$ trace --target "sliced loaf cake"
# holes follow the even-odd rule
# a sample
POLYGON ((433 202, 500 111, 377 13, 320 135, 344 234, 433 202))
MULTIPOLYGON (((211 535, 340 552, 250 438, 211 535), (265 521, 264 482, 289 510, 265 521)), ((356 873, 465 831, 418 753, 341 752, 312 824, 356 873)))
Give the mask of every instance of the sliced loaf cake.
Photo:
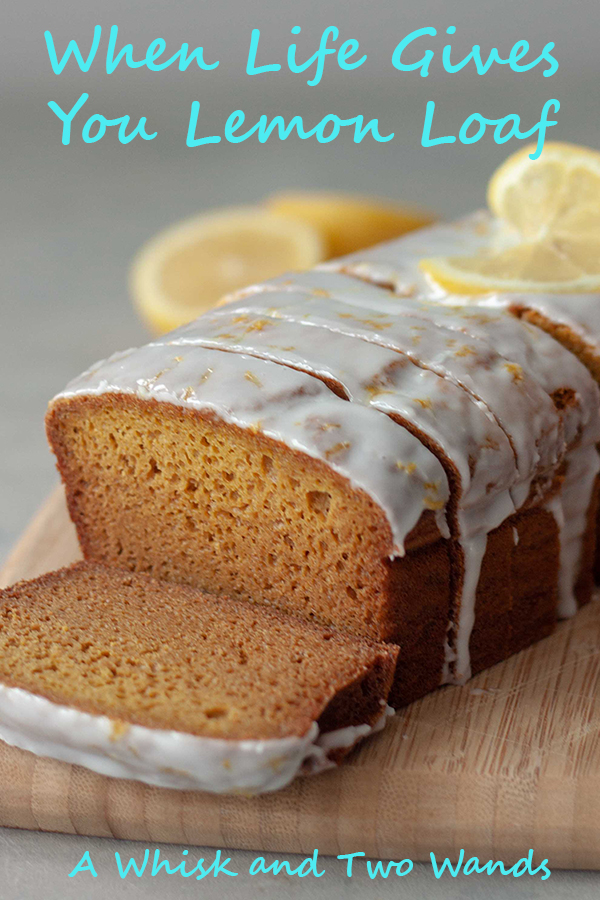
POLYGON ((131 778, 161 786, 222 792, 261 792, 284 787, 300 770, 317 771, 339 761, 358 740, 384 725, 398 648, 351 636, 261 606, 209 596, 189 587, 163 583, 145 576, 83 562, 0 592, 0 736, 6 743, 116 777, 131 778))

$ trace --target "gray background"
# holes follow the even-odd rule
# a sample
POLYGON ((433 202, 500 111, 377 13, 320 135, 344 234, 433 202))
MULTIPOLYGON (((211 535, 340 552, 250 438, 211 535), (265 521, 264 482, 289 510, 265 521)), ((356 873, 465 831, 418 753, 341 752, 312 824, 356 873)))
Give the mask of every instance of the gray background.
MULTIPOLYGON (((488 135, 480 144, 421 149, 420 138, 426 101, 436 100, 435 133, 456 133, 466 116, 478 111, 490 119, 519 112, 525 129, 536 123, 545 100, 556 96, 562 105, 550 137, 600 146, 600 105, 598 48, 599 0, 447 0, 346 2, 342 0, 197 0, 193 2, 90 0, 23 0, 0 9, 1 154, 0 325, 0 561, 56 479, 41 425, 46 402, 69 378, 95 359, 144 340, 146 333, 130 308, 125 281, 129 259, 142 242, 165 224, 213 206, 251 202, 276 189, 294 186, 366 191, 423 205, 448 216, 483 204, 488 175, 517 142, 497 147, 488 135), (382 132, 395 131, 395 140, 383 145, 366 139, 358 146, 346 135, 327 145, 297 139, 185 148, 190 102, 200 99, 203 134, 219 134, 230 111, 243 108, 251 125, 260 114, 303 115, 308 128, 327 115, 379 117, 382 132), (338 25, 342 38, 356 37, 369 58, 360 70, 342 73, 329 62, 320 86, 308 87, 305 76, 285 72, 252 77, 244 75, 251 28, 261 28, 261 61, 284 63, 288 42, 297 40, 301 60, 313 52, 324 26, 338 25), (548 80, 537 69, 520 75, 498 67, 479 77, 471 67, 451 76, 444 73, 439 59, 447 25, 456 25, 453 59, 460 59, 475 42, 485 51, 496 45, 504 56, 518 39, 528 39, 536 56, 547 41, 555 41, 560 70, 548 80), (214 72, 152 72, 121 67, 109 77, 102 68, 108 29, 119 24, 119 44, 132 41, 138 59, 153 38, 164 37, 171 55, 184 42, 204 46, 207 60, 221 60, 214 72), (82 143, 80 127, 90 114, 146 116, 158 139, 122 146, 112 134, 93 146, 82 143), (442 34, 419 45, 437 50, 428 79, 394 70, 389 63, 394 46, 408 31, 432 24, 442 34), (90 44, 94 24, 106 31, 90 73, 80 73, 71 62, 59 77, 51 73, 42 32, 49 27, 61 54, 71 37, 90 44), (60 144, 61 124, 45 104, 51 99, 67 110, 84 90, 91 95, 69 147, 60 144), (289 35, 294 24, 303 27, 299 37, 289 35)), ((251 886, 253 896, 351 896, 530 897, 597 896, 600 879, 593 875, 554 876, 547 882, 480 877, 436 882, 428 867, 390 884, 345 880, 332 862, 327 877, 313 883, 266 878, 194 883, 159 878, 122 883, 111 874, 112 842, 0 831, 0 899, 27 898, 45 893, 45 897, 186 896, 201 889, 209 896, 243 896, 251 886), (91 847, 103 862, 103 875, 85 887, 66 877, 84 849, 91 847)), ((237 855, 240 872, 254 854, 237 855)))

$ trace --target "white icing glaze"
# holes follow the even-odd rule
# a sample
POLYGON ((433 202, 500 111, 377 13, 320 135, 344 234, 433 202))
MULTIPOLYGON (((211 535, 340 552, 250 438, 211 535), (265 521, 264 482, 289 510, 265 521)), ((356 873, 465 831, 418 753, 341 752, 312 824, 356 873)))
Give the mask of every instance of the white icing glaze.
POLYGON ((181 732, 128 724, 54 703, 41 696, 0 684, 0 738, 9 744, 39 755, 82 766, 104 775, 135 780, 162 787, 223 793, 255 794, 280 789, 289 783, 300 771, 316 773, 332 766, 326 755, 332 749, 352 746, 359 740, 384 727, 387 715, 394 713, 387 706, 373 727, 366 724, 341 729, 320 735, 317 723, 313 723, 305 736, 260 740, 230 740, 202 737, 181 732))
MULTIPOLYGON (((514 456, 505 434, 479 403, 455 383, 413 363, 410 359, 388 348, 323 328, 307 329, 293 320, 234 314, 211 322, 207 317, 196 322, 193 336, 187 331, 186 344, 193 342, 194 346, 215 347, 271 360, 334 382, 340 392, 350 400, 403 418, 434 441, 459 472, 463 496, 469 495, 470 504, 486 502, 510 488, 516 479, 514 456)), ((495 527, 515 509, 509 498, 505 496, 502 502, 502 512, 494 514, 495 527)), ((168 341, 169 346, 180 346, 181 339, 176 332, 168 341)))
MULTIPOLYGON (((346 275, 337 273, 315 271, 273 280, 265 285, 267 289, 298 291, 314 296, 317 281, 321 280, 323 289, 331 299, 362 303, 363 307, 380 311, 384 309, 394 315, 424 320, 432 325, 442 324, 448 329, 463 332, 481 341, 492 343, 495 350, 512 365, 515 377, 520 378, 522 370, 551 394, 563 388, 569 388, 576 391, 576 403, 568 405, 562 416, 566 445, 570 446, 586 430, 585 439, 590 442, 600 439, 599 393, 597 385, 585 367, 576 357, 543 331, 524 322, 519 322, 495 301, 495 307, 485 300, 486 310, 474 309, 472 304, 465 305, 464 298, 447 296, 443 304, 430 302, 419 297, 408 299, 390 294, 362 282, 352 288, 346 275)), ((365 276, 369 270, 365 263, 365 276)))
POLYGON ((475 604, 477 587, 487 544, 487 533, 483 528, 471 530, 467 537, 461 541, 463 549, 464 561, 464 574, 461 600, 458 612, 458 620, 455 624, 455 669, 449 673, 448 678, 452 683, 463 684, 471 677, 471 668, 469 646, 470 639, 475 619, 475 604))
MULTIPOLYGON (((600 434, 597 411, 599 399, 597 386, 581 362, 546 333, 524 322, 519 322, 503 308, 507 303, 484 301, 485 311, 475 308, 462 297, 446 295, 443 304, 425 299, 420 295, 408 298, 379 290, 371 284, 360 282, 352 288, 349 284, 350 279, 343 273, 313 271, 272 280, 263 287, 275 291, 282 290, 297 291, 314 297, 317 280, 321 281, 321 291, 326 291, 328 297, 353 304, 360 303, 364 308, 426 321, 432 325, 442 325, 450 330, 463 332, 481 341, 490 343, 505 360, 518 366, 550 394, 566 386, 577 391, 578 403, 568 407, 563 417, 565 428, 565 442, 569 446, 593 417, 595 430, 600 434)), ((363 268, 365 278, 369 272, 369 266, 366 262, 363 268)), ((515 377, 520 377, 520 370, 514 368, 515 377)))
POLYGON ((463 330, 472 335, 493 340, 498 352, 518 362, 544 384, 548 393, 565 386, 575 387, 582 401, 580 408, 585 414, 596 413, 598 402, 595 395, 597 388, 582 372, 582 364, 556 341, 540 330, 522 323, 518 325, 505 310, 527 308, 538 310, 552 321, 567 325, 591 346, 600 348, 600 305, 596 295, 496 294, 471 297, 451 295, 425 278, 413 303, 406 301, 408 271, 419 269, 419 260, 425 255, 475 254, 501 231, 501 226, 485 212, 481 211, 450 225, 438 225, 325 265, 333 272, 356 272, 354 265, 360 263, 360 276, 373 284, 381 283, 382 275, 378 268, 381 259, 387 259, 393 270, 393 276, 388 272, 387 283, 399 296, 390 295, 390 308, 397 314, 430 318, 433 314, 448 327, 463 330), (426 243, 429 251, 423 252, 426 243))
MULTIPOLYGON (((382 299, 377 303, 371 300, 361 306, 359 292, 342 301, 315 294, 297 293, 292 290, 253 292, 253 294, 211 313, 199 320, 203 333, 210 322, 218 329, 232 313, 260 315, 264 318, 280 318, 314 327, 320 327, 373 342, 406 355, 418 365, 429 369, 461 386, 480 402, 505 432, 515 451, 522 487, 516 506, 521 505, 529 491, 529 481, 541 471, 556 465, 565 450, 560 419, 548 395, 534 379, 524 372, 515 377, 514 364, 496 351, 490 342, 477 337, 457 335, 456 330, 385 311, 391 308, 387 293, 381 290, 382 299)), ((199 325, 195 322, 172 334, 172 342, 176 344, 193 343, 199 325)))
POLYGON ((209 410, 226 421, 261 433, 324 462, 349 480, 352 485, 366 491, 384 511, 389 521, 394 543, 389 556, 403 555, 405 538, 419 521, 424 510, 433 509, 441 534, 448 536, 445 512, 449 491, 446 475, 437 458, 410 433, 376 410, 347 402, 336 396, 320 381, 305 373, 241 354, 232 354, 191 345, 171 346, 152 344, 135 351, 117 354, 74 380, 58 398, 108 393, 125 393, 200 410, 209 410))

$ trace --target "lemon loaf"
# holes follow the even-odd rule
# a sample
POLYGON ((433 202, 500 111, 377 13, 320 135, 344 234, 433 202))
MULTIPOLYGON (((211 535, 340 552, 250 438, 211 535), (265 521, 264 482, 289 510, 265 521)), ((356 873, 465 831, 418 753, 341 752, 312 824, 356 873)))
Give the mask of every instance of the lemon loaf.
POLYGON ((46 423, 85 557, 245 600, 269 604, 376 640, 400 643, 402 651, 391 696, 392 705, 406 703, 441 683, 459 682, 552 631, 558 614, 569 615, 590 596, 600 430, 598 388, 583 364, 549 335, 502 309, 474 310, 464 298, 444 296, 420 272, 417 259, 454 241, 467 244, 491 226, 480 215, 458 225, 429 229, 304 274, 280 278, 242 291, 223 307, 141 349, 118 354, 87 371, 52 402, 46 423))
POLYGON ((112 567, 81 563, 0 592, 0 737, 11 744, 116 777, 131 778, 162 786, 223 792, 261 792, 283 787, 300 771, 319 771, 340 760, 358 740, 383 726, 390 711, 386 704, 398 649, 391 644, 378 644, 260 606, 210 596, 189 587, 162 583, 112 567))

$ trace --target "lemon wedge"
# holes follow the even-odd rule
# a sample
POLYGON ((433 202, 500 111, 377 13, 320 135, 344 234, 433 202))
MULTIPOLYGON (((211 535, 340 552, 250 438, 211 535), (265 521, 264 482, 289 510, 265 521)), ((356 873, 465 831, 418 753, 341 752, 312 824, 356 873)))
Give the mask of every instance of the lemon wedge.
POLYGON ((249 206, 223 209, 186 220, 159 233, 142 248, 133 261, 130 273, 130 287, 136 306, 142 317, 156 334, 163 333, 188 322, 216 304, 222 296, 254 282, 274 277, 287 271, 308 269, 325 258, 325 244, 318 231, 306 223, 285 217, 267 209, 249 206))
POLYGON ((315 191, 287 191, 274 194, 266 200, 267 207, 274 212, 310 225, 321 233, 325 241, 328 258, 345 255, 386 240, 390 240, 403 234, 431 223, 434 217, 425 212, 361 195, 315 191))
POLYGON ((563 293, 600 291, 600 153, 590 149, 559 142, 546 144, 540 157, 533 162, 529 157, 533 147, 528 147, 508 158, 493 175, 488 188, 488 207, 500 221, 501 228, 495 231, 494 241, 471 256, 440 257, 421 260, 421 268, 445 289, 455 293, 475 294, 493 291, 563 293))

